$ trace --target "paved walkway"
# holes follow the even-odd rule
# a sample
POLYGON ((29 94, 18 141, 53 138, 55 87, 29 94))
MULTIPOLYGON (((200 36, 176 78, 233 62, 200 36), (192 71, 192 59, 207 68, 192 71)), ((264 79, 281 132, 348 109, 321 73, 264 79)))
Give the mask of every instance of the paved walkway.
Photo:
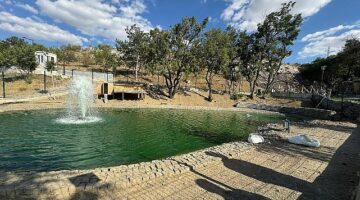
POLYGON ((190 156, 182 156, 174 157, 172 161, 189 169, 168 175, 164 173, 151 179, 146 179, 125 185, 120 184, 117 170, 111 169, 78 171, 73 173, 68 172, 54 173, 41 173, 34 175, 29 179, 19 179, 20 175, 6 173, 0 175, 0 199, 20 199, 24 198, 33 199, 325 199, 350 199, 358 183, 356 172, 360 170, 360 128, 356 128, 353 124, 345 123, 318 121, 294 125, 291 134, 297 133, 308 134, 321 140, 322 146, 318 149, 289 144, 281 139, 288 134, 281 132, 273 132, 268 137, 270 143, 254 146, 234 146, 224 145, 224 150, 208 150, 202 151, 205 155, 197 154, 194 159, 207 158, 215 158, 204 164, 194 165, 197 161, 192 161, 190 156), (20 190, 30 185, 34 187, 33 191, 20 190), (67 181, 63 181, 59 176, 67 176, 67 181), (88 176, 85 182, 80 181, 84 176, 88 176), (73 187, 67 187, 70 183, 73 187))

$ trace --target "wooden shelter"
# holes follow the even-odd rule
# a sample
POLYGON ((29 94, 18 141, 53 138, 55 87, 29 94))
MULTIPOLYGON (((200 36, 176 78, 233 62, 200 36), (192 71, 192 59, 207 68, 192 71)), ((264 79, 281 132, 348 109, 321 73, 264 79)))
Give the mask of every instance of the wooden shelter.
POLYGON ((98 84, 96 89, 99 98, 103 98, 106 93, 109 99, 116 99, 123 100, 127 99, 132 100, 141 100, 145 98, 146 93, 145 89, 145 85, 140 83, 111 83, 103 82, 105 83, 98 84))

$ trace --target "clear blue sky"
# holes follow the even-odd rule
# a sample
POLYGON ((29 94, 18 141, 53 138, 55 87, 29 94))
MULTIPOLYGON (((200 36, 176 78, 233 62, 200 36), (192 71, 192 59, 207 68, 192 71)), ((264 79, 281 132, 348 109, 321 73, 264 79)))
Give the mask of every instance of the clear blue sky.
MULTIPOLYGON (((149 30, 155 27, 160 27, 165 29, 181 20, 185 16, 196 16, 200 21, 206 17, 211 17, 208 27, 219 27, 223 28, 230 24, 238 29, 252 31, 256 29, 256 24, 262 21, 265 15, 272 11, 279 9, 281 3, 287 0, 106 0, 30 0, 26 1, 16 0, 0 0, 0 39, 15 35, 21 37, 27 37, 47 46, 56 46, 71 43, 86 46, 101 43, 113 44, 116 38, 125 39, 126 35, 124 31, 125 27, 136 23, 144 30, 149 30)), ((299 0, 294 9, 294 13, 303 13, 304 20, 299 37, 292 48, 294 54, 285 61, 293 63, 297 62, 302 63, 311 61, 317 57, 327 56, 328 48, 331 55, 340 51, 346 39, 355 37, 360 39, 360 0, 299 0)))

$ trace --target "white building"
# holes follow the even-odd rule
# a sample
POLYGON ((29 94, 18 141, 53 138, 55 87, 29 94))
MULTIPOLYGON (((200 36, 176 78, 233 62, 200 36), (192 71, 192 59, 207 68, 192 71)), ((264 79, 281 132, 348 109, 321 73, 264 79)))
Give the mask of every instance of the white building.
POLYGON ((38 64, 37 69, 36 67, 35 73, 42 74, 46 69, 46 63, 50 61, 53 61, 56 65, 57 61, 57 55, 52 53, 48 53, 44 51, 36 51, 35 54, 36 60, 38 64))

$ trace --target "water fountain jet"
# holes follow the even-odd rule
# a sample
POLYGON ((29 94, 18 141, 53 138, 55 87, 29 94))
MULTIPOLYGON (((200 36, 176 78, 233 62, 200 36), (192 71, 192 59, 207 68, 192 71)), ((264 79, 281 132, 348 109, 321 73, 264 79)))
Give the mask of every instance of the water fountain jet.
POLYGON ((67 108, 66 112, 67 114, 63 117, 57 120, 59 123, 70 124, 79 124, 96 122, 102 120, 96 116, 96 111, 94 108, 94 98, 93 94, 94 90, 94 87, 90 78, 83 76, 77 76, 73 78, 69 87, 69 94, 67 100, 67 108))

